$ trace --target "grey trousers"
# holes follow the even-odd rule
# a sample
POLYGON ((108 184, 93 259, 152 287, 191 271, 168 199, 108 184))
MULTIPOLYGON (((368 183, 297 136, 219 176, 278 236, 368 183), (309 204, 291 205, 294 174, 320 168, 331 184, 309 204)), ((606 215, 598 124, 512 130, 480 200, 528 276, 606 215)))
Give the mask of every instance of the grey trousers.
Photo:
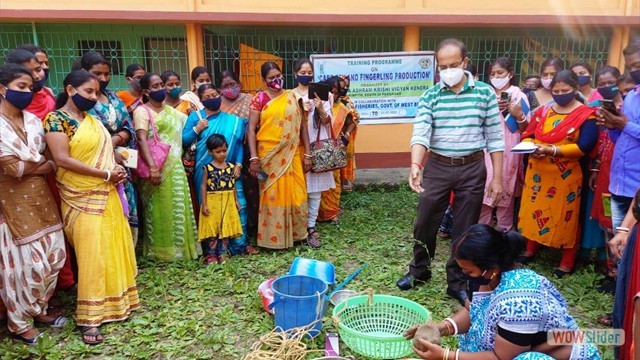
MULTIPOLYGON (((409 272, 417 279, 425 278, 430 270, 431 262, 435 255, 436 245, 436 236, 441 222, 449 203, 451 191, 455 193, 453 204, 453 218, 452 245, 472 225, 478 222, 485 190, 486 170, 483 158, 472 163, 460 166, 455 166, 430 158, 424 169, 423 186, 425 190, 420 196, 414 228, 414 238, 416 242, 413 249, 414 256, 409 267, 409 272)), ((457 291, 466 290, 467 284, 464 275, 454 259, 450 256, 446 266, 448 288, 457 291)))

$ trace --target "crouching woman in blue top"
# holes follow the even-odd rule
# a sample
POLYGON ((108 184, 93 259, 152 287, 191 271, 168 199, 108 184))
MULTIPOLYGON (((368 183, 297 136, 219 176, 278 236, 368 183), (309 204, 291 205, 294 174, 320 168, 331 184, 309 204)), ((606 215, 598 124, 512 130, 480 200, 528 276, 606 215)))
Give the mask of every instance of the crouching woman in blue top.
MULTIPOLYGON (((476 360, 489 359, 535 359, 584 360, 601 359, 597 349, 594 345, 550 345, 547 341, 547 331, 554 329, 577 330, 578 326, 575 320, 569 315, 566 301, 555 287, 545 278, 530 270, 517 268, 514 262, 525 246, 525 239, 516 232, 502 233, 487 225, 475 224, 453 245, 453 256, 469 280, 469 288, 473 293, 469 309, 463 308, 452 316, 437 324, 442 336, 458 335, 460 349, 452 350, 421 340, 424 350, 414 349, 422 359, 476 360)), ((415 330, 414 326, 404 334, 408 337, 413 337, 415 330)))

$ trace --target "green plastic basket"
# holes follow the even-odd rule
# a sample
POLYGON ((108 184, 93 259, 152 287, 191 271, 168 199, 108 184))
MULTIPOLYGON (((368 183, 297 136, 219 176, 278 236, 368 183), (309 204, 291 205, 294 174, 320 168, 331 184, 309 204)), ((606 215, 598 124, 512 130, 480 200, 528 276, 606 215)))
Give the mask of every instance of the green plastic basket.
POLYGON ((402 335, 409 327, 429 321, 431 317, 429 311, 417 303, 403 298, 386 295, 373 295, 370 303, 370 296, 364 295, 349 298, 339 303, 333 310, 333 319, 339 319, 338 325, 340 337, 347 347, 361 355, 377 359, 394 359, 407 356, 413 353, 412 346, 412 341, 405 339, 402 335))

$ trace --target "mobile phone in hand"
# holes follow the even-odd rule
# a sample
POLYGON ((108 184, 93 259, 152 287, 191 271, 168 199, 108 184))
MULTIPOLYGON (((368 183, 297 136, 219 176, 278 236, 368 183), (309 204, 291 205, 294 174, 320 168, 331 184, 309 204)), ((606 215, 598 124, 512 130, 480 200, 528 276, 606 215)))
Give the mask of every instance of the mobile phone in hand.
POLYGON ((619 115, 617 109, 613 100, 603 99, 600 100, 601 104, 601 108, 605 109, 614 115, 619 115))
POLYGON ((503 101, 510 102, 511 98, 511 95, 508 93, 503 91, 501 94, 500 100, 503 101))
POLYGON ((268 179, 268 174, 262 170, 261 169, 258 173, 257 177, 259 181, 264 182, 268 179))

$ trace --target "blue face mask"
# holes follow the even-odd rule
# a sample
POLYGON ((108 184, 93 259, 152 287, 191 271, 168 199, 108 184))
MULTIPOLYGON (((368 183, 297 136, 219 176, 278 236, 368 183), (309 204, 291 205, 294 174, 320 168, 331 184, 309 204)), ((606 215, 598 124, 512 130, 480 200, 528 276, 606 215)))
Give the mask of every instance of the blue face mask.
POLYGON ((492 281, 495 274, 490 278, 485 278, 484 275, 486 274, 487 270, 486 270, 478 277, 474 277, 467 275, 465 275, 468 281, 472 283, 474 283, 478 285, 483 286, 487 285, 492 281))
POLYGON ((34 92, 28 91, 18 91, 7 88, 5 96, 5 100, 12 105, 20 110, 24 110, 29 106, 32 101, 34 92))
POLYGON ((216 111, 220 109, 222 98, 218 97, 216 98, 209 99, 202 101, 203 106, 208 109, 212 111, 216 111))
POLYGON ((166 96, 166 90, 164 89, 160 89, 162 90, 153 91, 149 93, 149 97, 153 100, 157 102, 161 102, 165 100, 166 96))
POLYGON ((529 95, 530 93, 535 91, 535 89, 530 88, 526 87, 522 89, 522 91, 525 95, 529 95))
POLYGON ((575 95, 576 96, 574 92, 568 92, 570 93, 562 94, 558 95, 554 94, 552 96, 555 103, 561 106, 565 106, 575 99, 575 95))
POLYGON ((636 70, 634 71, 630 71, 629 74, 634 80, 637 83, 635 84, 640 84, 640 70, 636 70))
POLYGON ((82 112, 87 111, 91 109, 96 105, 97 101, 94 101, 86 98, 77 93, 72 96, 72 100, 77 108, 82 112))
POLYGON ((313 81, 313 76, 305 75, 298 75, 296 78, 297 82, 301 84, 306 86, 307 85, 311 82, 313 81))
POLYGON ((176 87, 172 89, 171 90, 169 93, 169 97, 173 99, 177 99, 180 97, 182 90, 180 87, 176 87))
POLYGON ((614 99, 617 94, 618 96, 619 90, 619 88, 615 85, 607 85, 609 86, 598 87, 597 91, 601 94, 604 99, 610 100, 614 99))
POLYGON ((342 89, 339 93, 339 94, 341 97, 345 97, 347 94, 349 90, 350 89, 342 89))
POLYGON ((38 92, 42 90, 45 84, 46 78, 43 78, 33 83, 33 91, 34 93, 38 92))
POLYGON ((581 86, 589 85, 591 82, 591 76, 589 75, 578 75, 578 85, 581 86))
POLYGON ((45 74, 44 79, 45 83, 46 81, 49 77, 49 75, 50 69, 43 69, 43 70, 45 74))

